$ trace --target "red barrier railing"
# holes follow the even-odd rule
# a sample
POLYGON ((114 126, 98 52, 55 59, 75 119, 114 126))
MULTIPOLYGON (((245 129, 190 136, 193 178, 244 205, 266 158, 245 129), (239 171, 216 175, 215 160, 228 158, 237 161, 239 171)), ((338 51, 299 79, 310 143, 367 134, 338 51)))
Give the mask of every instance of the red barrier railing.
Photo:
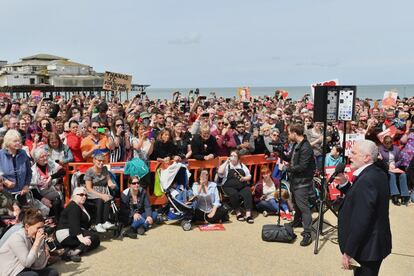
MULTIPOLYGON (((240 157, 240 162, 245 164, 250 170, 252 177, 252 183, 255 184, 259 178, 260 166, 266 164, 267 164, 272 171, 276 161, 267 159, 263 153, 258 155, 244 155, 240 157)), ((198 169, 209 169, 209 176, 210 180, 213 180, 215 169, 229 157, 219 157, 214 159, 206 161, 202 161, 193 159, 188 159, 188 169, 194 177, 194 179, 198 179, 198 169)), ((93 163, 69 163, 67 167, 65 179, 64 181, 66 202, 70 201, 71 187, 70 183, 71 179, 71 175, 75 174, 78 170, 82 173, 86 172, 87 169, 93 166, 93 163)), ((125 162, 117 162, 108 164, 110 171, 116 175, 119 175, 119 185, 121 194, 125 188, 124 181, 124 172, 125 162)), ((167 203, 167 200, 165 196, 158 197, 150 193, 150 200, 152 205, 163 205, 167 203)), ((168 163, 162 163, 155 161, 150 161, 149 165, 149 169, 151 173, 155 174, 157 168, 163 168, 169 165, 168 163)))

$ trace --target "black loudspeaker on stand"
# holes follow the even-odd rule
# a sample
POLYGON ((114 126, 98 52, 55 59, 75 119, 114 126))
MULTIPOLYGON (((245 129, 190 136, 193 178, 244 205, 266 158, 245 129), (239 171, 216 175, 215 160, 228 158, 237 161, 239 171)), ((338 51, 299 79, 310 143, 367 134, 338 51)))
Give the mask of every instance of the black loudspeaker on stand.
POLYGON ((318 217, 313 221, 317 226, 315 230, 316 234, 314 254, 318 254, 319 250, 319 237, 324 235, 333 230, 329 230, 323 233, 323 223, 335 229, 338 228, 337 227, 324 220, 324 215, 329 209, 337 217, 337 213, 334 209, 331 202, 327 198, 328 185, 331 184, 326 182, 325 160, 327 152, 327 127, 328 123, 339 121, 344 121, 343 146, 344 151, 343 156, 343 160, 345 160, 346 127, 346 122, 354 119, 355 102, 356 94, 356 86, 315 86, 314 103, 314 122, 323 122, 324 126, 323 132, 322 159, 322 178, 320 198, 318 204, 318 217))

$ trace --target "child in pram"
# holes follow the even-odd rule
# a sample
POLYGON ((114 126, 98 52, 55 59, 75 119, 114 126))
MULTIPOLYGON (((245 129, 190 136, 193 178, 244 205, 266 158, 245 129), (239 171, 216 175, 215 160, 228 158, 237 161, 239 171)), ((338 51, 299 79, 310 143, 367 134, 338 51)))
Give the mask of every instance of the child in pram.
POLYGON ((160 176, 160 182, 163 192, 165 192, 170 204, 167 206, 168 210, 167 216, 168 220, 181 220, 181 224, 184 230, 187 231, 191 229, 191 221, 193 217, 194 210, 193 203, 194 198, 192 192, 188 187, 189 179, 189 173, 186 166, 180 163, 174 163, 167 168, 161 171, 160 176))

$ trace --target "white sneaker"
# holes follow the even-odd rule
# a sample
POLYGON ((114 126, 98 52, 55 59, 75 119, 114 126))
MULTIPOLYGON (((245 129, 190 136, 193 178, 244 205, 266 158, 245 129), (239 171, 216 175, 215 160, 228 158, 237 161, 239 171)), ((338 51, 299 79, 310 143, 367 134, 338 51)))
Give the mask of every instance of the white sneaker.
POLYGON ((108 221, 107 221, 102 225, 103 227, 103 228, 107 230, 114 227, 116 226, 108 221))
POLYGON ((103 226, 103 224, 98 224, 96 225, 95 226, 95 230, 100 233, 102 233, 106 232, 106 230, 103 226))

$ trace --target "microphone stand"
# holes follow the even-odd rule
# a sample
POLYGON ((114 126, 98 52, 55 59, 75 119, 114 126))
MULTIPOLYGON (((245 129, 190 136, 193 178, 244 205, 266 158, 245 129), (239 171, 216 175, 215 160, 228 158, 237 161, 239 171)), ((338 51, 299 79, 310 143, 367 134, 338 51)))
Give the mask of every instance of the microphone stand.
POLYGON ((316 233, 315 245, 314 250, 314 254, 319 254, 319 239, 320 235, 324 236, 338 228, 325 220, 324 219, 324 215, 329 209, 337 218, 338 216, 337 212, 334 209, 331 203, 327 200, 327 196, 328 186, 331 183, 327 183, 326 178, 325 162, 326 158, 327 136, 327 121, 325 118, 324 123, 323 135, 322 162, 322 168, 321 175, 322 173, 321 186, 320 197, 318 200, 318 217, 312 221, 312 225, 316 224, 316 228, 312 228, 316 233), (323 223, 331 227, 328 231, 323 232, 323 223))

